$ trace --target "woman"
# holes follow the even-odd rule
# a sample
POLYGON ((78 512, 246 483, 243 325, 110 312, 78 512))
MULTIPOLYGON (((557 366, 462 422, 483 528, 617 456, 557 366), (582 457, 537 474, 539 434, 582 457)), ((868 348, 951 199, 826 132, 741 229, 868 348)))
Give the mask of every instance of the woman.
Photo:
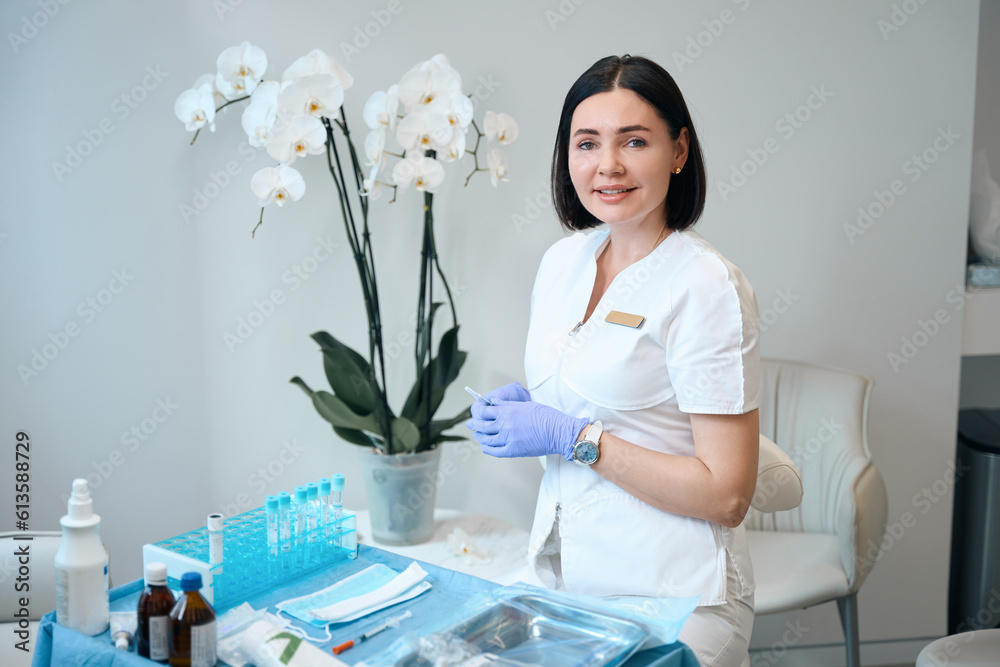
POLYGON ((626 56, 600 59, 574 83, 565 100, 554 150, 552 184, 554 207, 564 226, 578 232, 606 223, 606 229, 571 235, 554 244, 543 257, 534 286, 525 363, 528 390, 515 382, 486 395, 493 407, 476 402, 469 425, 485 453, 499 457, 547 455, 529 546, 529 564, 546 586, 587 594, 679 597, 700 596, 699 606, 680 634, 704 665, 738 666, 746 656, 753 619, 753 576, 741 523, 754 493, 758 451, 758 311, 754 292, 743 274, 691 228, 704 207, 706 180, 700 145, 683 97, 669 74, 649 59, 626 56))

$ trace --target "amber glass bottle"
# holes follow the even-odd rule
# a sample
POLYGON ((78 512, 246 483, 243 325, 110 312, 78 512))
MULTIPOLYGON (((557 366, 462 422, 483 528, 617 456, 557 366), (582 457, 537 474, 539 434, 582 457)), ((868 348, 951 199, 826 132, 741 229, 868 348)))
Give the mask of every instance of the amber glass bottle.
POLYGON ((169 614, 175 603, 174 595, 166 585, 167 567, 162 563, 148 563, 145 572, 145 587, 139 598, 137 609, 136 645, 138 654, 158 662, 166 662, 169 658, 170 619, 169 614))
POLYGON ((199 591, 202 586, 201 574, 190 571, 182 576, 181 583, 183 594, 176 602, 170 613, 171 628, 169 658, 169 664, 174 667, 216 667, 216 617, 215 612, 199 591))

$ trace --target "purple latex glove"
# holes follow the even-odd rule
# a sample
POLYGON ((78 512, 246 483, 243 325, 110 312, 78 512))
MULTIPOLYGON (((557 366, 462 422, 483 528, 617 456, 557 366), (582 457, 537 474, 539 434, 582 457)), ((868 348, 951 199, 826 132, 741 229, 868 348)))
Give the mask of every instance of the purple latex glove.
POLYGON ((590 423, 588 419, 571 417, 555 409, 530 400, 514 401, 500 399, 494 400, 490 394, 494 406, 486 406, 479 402, 474 403, 471 408, 473 417, 465 425, 474 432, 474 438, 479 442, 484 453, 497 457, 524 457, 557 454, 571 462, 573 448, 581 431, 590 423))
POLYGON ((495 404, 501 401, 531 401, 530 393, 519 382, 514 382, 493 390, 484 396, 491 402, 495 404))

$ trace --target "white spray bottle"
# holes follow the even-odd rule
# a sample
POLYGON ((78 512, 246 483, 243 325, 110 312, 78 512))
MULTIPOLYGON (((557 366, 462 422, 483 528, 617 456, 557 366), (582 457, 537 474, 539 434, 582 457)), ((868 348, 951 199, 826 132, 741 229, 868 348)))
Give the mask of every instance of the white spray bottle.
POLYGON ((62 539, 55 557, 56 601, 57 623, 89 636, 100 634, 109 628, 108 559, 99 535, 100 517, 92 512, 92 503, 85 479, 75 479, 67 513, 60 521, 62 528, 62 539))

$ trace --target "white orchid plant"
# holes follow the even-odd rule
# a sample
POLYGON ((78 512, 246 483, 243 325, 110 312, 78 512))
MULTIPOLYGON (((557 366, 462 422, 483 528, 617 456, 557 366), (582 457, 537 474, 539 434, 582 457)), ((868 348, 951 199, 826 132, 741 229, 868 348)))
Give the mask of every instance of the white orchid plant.
POLYGON ((251 177, 251 188, 262 209, 252 236, 262 224, 265 207, 299 201, 306 192, 305 178, 293 165, 297 159, 322 154, 339 196, 342 218, 360 278, 369 326, 369 353, 367 359, 323 330, 311 336, 321 347, 325 372, 332 391, 314 391, 298 376, 290 380, 309 395, 318 413, 348 442, 374 447, 385 454, 423 451, 462 437, 444 434, 446 430, 469 417, 469 409, 449 419, 433 419, 448 386, 456 379, 467 355, 458 349, 458 323, 453 297, 437 258, 433 220, 433 195, 445 180, 445 164, 472 158, 472 168, 464 184, 477 172, 489 172, 494 187, 507 179, 507 160, 502 148, 517 139, 518 125, 508 114, 486 111, 482 131, 473 119, 474 103, 462 90, 462 78, 442 53, 411 68, 395 85, 371 95, 364 106, 363 118, 369 129, 360 158, 354 146, 343 107, 345 91, 354 85, 353 77, 335 60, 317 49, 290 64, 279 81, 264 79, 269 64, 265 51, 247 42, 224 50, 218 58, 216 75, 205 74, 175 100, 175 114, 196 137, 204 126, 214 131, 217 114, 234 103, 250 100, 242 113, 242 125, 251 146, 262 147, 279 164, 261 169, 251 177), (392 204, 399 190, 413 188, 422 192, 423 234, 415 345, 416 381, 399 415, 393 414, 387 399, 380 305, 369 222, 370 203, 386 188, 393 189, 392 204), (453 325, 440 337, 437 356, 432 355, 432 323, 440 303, 433 300, 435 271, 447 296, 453 325), (385 145, 390 134, 400 144, 399 152, 390 152, 385 145), (487 167, 480 167, 479 150, 485 142, 487 167), (468 128, 475 130, 474 144, 469 149, 468 128))

